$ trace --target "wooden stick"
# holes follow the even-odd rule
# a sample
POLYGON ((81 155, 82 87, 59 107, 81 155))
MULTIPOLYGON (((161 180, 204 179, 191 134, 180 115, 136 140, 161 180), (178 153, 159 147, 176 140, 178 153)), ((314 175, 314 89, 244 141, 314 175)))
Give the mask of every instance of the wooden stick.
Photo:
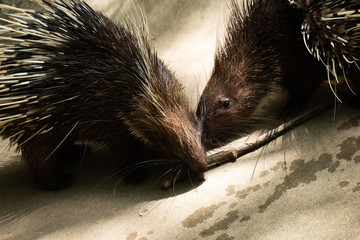
POLYGON ((231 149, 219 152, 208 156, 208 162, 210 168, 221 163, 232 161, 234 161, 238 158, 248 153, 252 152, 269 143, 280 136, 304 122, 310 119, 319 114, 329 107, 328 103, 318 107, 316 107, 311 109, 304 113, 273 129, 258 137, 255 141, 243 143, 238 147, 231 149))

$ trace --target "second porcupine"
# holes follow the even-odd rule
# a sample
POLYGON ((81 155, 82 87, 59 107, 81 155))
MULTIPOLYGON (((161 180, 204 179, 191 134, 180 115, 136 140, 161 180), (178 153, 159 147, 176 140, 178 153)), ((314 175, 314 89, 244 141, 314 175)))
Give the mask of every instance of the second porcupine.
POLYGON ((151 48, 145 26, 135 26, 127 21, 124 27, 116 24, 100 13, 93 10, 83 0, 34 0, 40 5, 41 11, 24 10, 4 5, 0 7, 16 11, 11 20, 3 20, 9 23, 1 26, 3 43, 1 47, 0 110, 1 136, 16 144, 40 184, 49 189, 57 189, 65 187, 70 184, 72 176, 60 171, 59 165, 76 149, 75 142, 96 142, 108 146, 113 150, 122 153, 122 165, 133 164, 136 159, 131 158, 144 145, 168 157, 180 160, 183 165, 196 173, 202 172, 207 166, 206 157, 197 128, 195 117, 184 94, 183 87, 151 48))
MULTIPOLYGON (((308 11, 307 7, 291 4, 286 0, 247 0, 241 7, 237 0, 232 0, 229 21, 224 42, 216 52, 213 70, 209 80, 200 99, 197 110, 197 114, 202 123, 202 138, 207 147, 210 148, 242 136, 256 130, 269 128, 275 120, 304 105, 311 94, 326 77, 326 66, 309 54, 307 47, 304 43, 301 29, 305 17, 318 14, 308 11)), ((312 2, 320 2, 316 0, 312 2)))

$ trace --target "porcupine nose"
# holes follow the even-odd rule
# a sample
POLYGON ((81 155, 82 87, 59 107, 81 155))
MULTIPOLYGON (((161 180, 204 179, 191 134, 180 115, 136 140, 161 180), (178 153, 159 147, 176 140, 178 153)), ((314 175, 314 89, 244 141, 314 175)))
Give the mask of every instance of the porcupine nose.
POLYGON ((202 152, 198 154, 197 157, 193 159, 187 164, 190 169, 193 173, 198 174, 202 173, 207 169, 208 165, 207 155, 206 155, 205 151, 200 151, 202 152))

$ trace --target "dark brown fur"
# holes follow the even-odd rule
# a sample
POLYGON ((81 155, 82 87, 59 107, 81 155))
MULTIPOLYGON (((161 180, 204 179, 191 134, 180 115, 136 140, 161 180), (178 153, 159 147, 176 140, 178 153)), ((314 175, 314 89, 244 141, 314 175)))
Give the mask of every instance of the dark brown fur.
POLYGON ((287 110, 302 105, 321 80, 324 67, 309 54, 303 42, 300 27, 303 20, 302 12, 289 5, 287 0, 249 0, 244 5, 242 10, 237 0, 232 0, 230 18, 224 43, 219 48, 216 54, 213 71, 201 97, 197 110, 197 114, 202 123, 202 138, 207 147, 216 142, 224 143, 258 129, 264 129, 270 126, 279 115, 287 114, 287 110))
MULTIPOLYGON (((51 55, 51 59, 42 64, 40 70, 25 64, 16 67, 5 65, 30 58, 33 53, 16 51, 14 57, 10 51, 1 54, 9 59, 2 62, 7 76, 16 73, 26 72, 45 73, 45 78, 29 79, 31 84, 20 87, 9 85, 10 92, 0 93, 0 101, 7 96, 36 96, 36 101, 31 101, 9 109, 5 108, 0 109, 0 116, 5 117, 19 114, 24 116, 13 120, 1 122, 2 136, 18 144, 18 148, 35 176, 42 186, 51 189, 61 188, 69 185, 72 177, 59 171, 61 166, 72 155, 79 155, 79 148, 75 146, 76 142, 95 142, 103 144, 120 153, 122 165, 128 165, 143 159, 134 159, 133 156, 145 146, 154 150, 171 159, 178 159, 186 167, 195 172, 202 172, 207 166, 206 157, 198 131, 194 113, 190 109, 182 87, 173 74, 156 55, 152 50, 144 30, 130 25, 126 28, 119 26, 91 8, 81 1, 70 0, 65 2, 69 12, 76 11, 84 26, 76 27, 77 23, 67 17, 54 4, 42 3, 55 9, 60 17, 56 18, 51 12, 48 20, 44 20, 40 13, 29 13, 35 18, 47 22, 48 28, 36 23, 29 23, 28 27, 37 31, 43 29, 50 32, 72 37, 58 47, 41 43, 35 43, 28 48, 35 47, 46 55, 51 55), (35 113, 27 114, 30 110, 35 113)), ((45 40, 40 37, 12 32, 12 37, 19 39, 33 39, 45 40)), ((15 43, 18 48, 25 48, 19 43, 15 43)))

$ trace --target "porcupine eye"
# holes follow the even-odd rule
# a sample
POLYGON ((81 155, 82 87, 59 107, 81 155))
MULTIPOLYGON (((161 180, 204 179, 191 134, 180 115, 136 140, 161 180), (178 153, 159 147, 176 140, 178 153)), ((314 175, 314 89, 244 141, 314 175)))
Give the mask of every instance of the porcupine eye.
POLYGON ((217 105, 218 103, 217 107, 220 109, 225 109, 229 108, 229 107, 231 103, 230 99, 224 96, 219 96, 217 99, 217 105))
POLYGON ((231 100, 227 99, 225 101, 224 100, 222 105, 225 109, 229 107, 231 102, 229 101, 231 100))

